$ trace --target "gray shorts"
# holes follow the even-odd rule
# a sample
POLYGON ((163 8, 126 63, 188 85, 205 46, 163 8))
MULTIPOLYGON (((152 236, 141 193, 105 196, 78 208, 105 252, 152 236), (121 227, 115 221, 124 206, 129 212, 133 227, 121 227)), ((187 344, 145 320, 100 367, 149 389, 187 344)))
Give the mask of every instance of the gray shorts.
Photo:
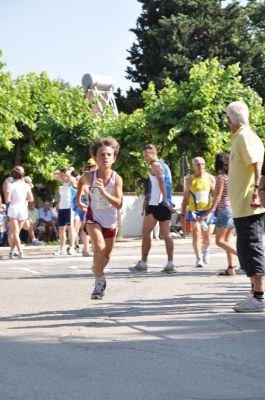
POLYGON ((236 230, 237 236, 237 248, 238 256, 241 268, 245 271, 248 277, 251 277, 257 275, 265 275, 265 262, 263 246, 264 220, 265 214, 258 214, 239 218, 234 218, 234 222, 236 230))

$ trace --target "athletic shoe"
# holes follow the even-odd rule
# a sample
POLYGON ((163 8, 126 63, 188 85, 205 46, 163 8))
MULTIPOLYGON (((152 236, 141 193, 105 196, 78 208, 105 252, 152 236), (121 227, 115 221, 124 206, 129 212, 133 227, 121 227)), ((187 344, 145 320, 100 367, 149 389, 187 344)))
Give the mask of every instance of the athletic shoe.
POLYGON ((9 259, 17 259, 18 255, 19 255, 19 253, 12 251, 10 251, 9 254, 9 259))
POLYGON ((79 245, 75 245, 74 249, 76 252, 77 253, 81 253, 81 250, 79 245))
POLYGON ((209 264, 210 260, 210 258, 209 249, 207 248, 203 248, 203 261, 205 264, 209 264))
POLYGON ((19 252, 18 257, 16 258, 21 259, 25 258, 24 257, 24 256, 23 252, 19 252))
POLYGON ((44 242, 37 239, 35 239, 32 241, 32 245, 35 246, 39 246, 44 245, 44 242))
POLYGON ((248 313, 257 312, 264 312, 265 310, 265 301, 264 299, 260 301, 253 297, 235 305, 233 308, 236 312, 248 313))
POLYGON ((177 273, 178 272, 175 266, 174 265, 168 266, 166 265, 161 271, 162 273, 173 274, 177 273))
POLYGON ((142 261, 137 261, 139 262, 135 265, 131 267, 129 267, 129 270, 132 272, 147 272, 147 265, 146 263, 142 261))
POLYGON ((67 253, 65 249, 63 249, 65 248, 61 249, 54 253, 55 256, 63 256, 67 255, 67 253))
POLYGON ((235 307, 238 307, 240 305, 244 302, 247 302, 254 297, 254 293, 255 292, 252 291, 248 292, 247 296, 240 302, 235 304, 234 308, 235 307))
POLYGON ((201 257, 197 258, 195 266, 197 268, 203 268, 205 266, 203 261, 201 257))
POLYGON ((70 255, 76 255, 76 252, 74 248, 72 247, 68 247, 67 250, 67 254, 70 255))
POLYGON ((91 295, 91 299, 100 300, 103 298, 105 289, 106 289, 106 281, 104 277, 101 278, 96 280, 95 285, 95 287, 91 295))

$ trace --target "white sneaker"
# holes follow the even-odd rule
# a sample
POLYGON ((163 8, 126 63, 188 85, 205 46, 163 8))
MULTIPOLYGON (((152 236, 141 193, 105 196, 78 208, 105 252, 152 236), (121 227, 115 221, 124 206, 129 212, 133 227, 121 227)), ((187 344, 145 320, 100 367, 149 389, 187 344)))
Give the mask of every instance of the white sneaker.
POLYGON ((137 261, 139 262, 135 265, 131 267, 129 267, 129 270, 132 272, 147 272, 147 264, 143 261, 137 261))
POLYGON ((210 258, 209 249, 207 248, 203 248, 203 261, 205 264, 209 264, 210 260, 210 258))
POLYGON ((35 246, 40 246, 44 245, 44 242, 37 239, 35 239, 32 241, 32 245, 35 246))
POLYGON ((55 256, 62 256, 67 255, 67 253, 64 247, 63 249, 61 249, 54 253, 55 256))
POLYGON ((20 254, 14 251, 10 251, 9 255, 9 259, 17 259, 18 256, 20 254))
POLYGON ((265 310, 265 301, 264 299, 260 301, 253 297, 235 305, 233 308, 236 312, 250 313, 253 312, 264 312, 265 310))
POLYGON ((76 252, 74 248, 72 247, 68 247, 67 250, 67 254, 70 255, 76 255, 76 252))
POLYGON ((81 253, 81 249, 79 245, 75 245, 74 249, 76 253, 81 253))
POLYGON ((178 272, 175 266, 173 264, 169 266, 167 264, 161 271, 162 273, 173 274, 177 273, 178 272))
POLYGON ((235 304, 234 308, 239 307, 237 306, 242 305, 243 302, 247 302, 253 298, 254 297, 254 293, 253 291, 249 291, 247 295, 242 301, 235 304))
POLYGON ((205 266, 202 258, 200 257, 198 258, 197 258, 195 266, 195 268, 203 268, 205 266))
POLYGON ((16 257, 19 259, 24 259, 24 256, 23 252, 19 252, 18 256, 16 257))
POLYGON ((91 299, 97 300, 101 300, 103 298, 106 287, 106 281, 104 277, 98 279, 96 279, 95 283, 95 287, 91 295, 91 299))

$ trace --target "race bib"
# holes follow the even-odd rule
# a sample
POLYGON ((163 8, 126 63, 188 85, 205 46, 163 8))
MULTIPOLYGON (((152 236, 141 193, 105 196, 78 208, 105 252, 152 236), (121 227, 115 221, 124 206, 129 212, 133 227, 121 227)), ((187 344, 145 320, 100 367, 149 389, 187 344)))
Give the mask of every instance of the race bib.
POLYGON ((196 203, 205 203, 207 204, 209 200, 209 193, 205 191, 198 191, 200 192, 196 192, 195 195, 196 199, 196 203))
POLYGON ((93 192, 94 198, 94 203, 95 209, 105 209, 111 207, 111 205, 104 195, 102 194, 101 193, 98 188, 94 188, 90 191, 93 192))

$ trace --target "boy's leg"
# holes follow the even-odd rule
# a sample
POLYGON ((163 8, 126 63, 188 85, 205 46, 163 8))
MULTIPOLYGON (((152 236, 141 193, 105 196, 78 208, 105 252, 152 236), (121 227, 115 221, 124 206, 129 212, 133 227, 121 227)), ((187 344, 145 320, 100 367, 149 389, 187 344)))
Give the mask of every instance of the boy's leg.
POLYGON ((94 264, 94 271, 96 278, 98 278, 102 277, 104 273, 105 261, 105 251, 106 247, 105 240, 102 233, 100 226, 97 224, 86 224, 86 229, 92 240, 94 249, 94 258, 93 256, 94 264))
POLYGON ((81 236, 83 244, 83 251, 82 249, 83 256, 90 256, 92 255, 92 251, 90 249, 90 245, 89 241, 90 239, 89 235, 85 232, 84 227, 84 222, 82 222, 81 229, 81 236))
POLYGON ((116 236, 112 238, 105 238, 105 246, 104 263, 104 269, 108 263, 110 259, 110 256, 114 246, 116 240, 116 236))
POLYGON ((109 259, 109 256, 114 244, 115 243, 111 244, 108 240, 106 245, 100 226, 97 224, 86 224, 86 229, 91 238, 92 242, 94 246, 94 266, 95 282, 95 286, 93 291, 91 295, 91 299, 97 300, 101 300, 104 295, 104 293, 106 286, 106 281, 104 275, 104 268, 109 259))

